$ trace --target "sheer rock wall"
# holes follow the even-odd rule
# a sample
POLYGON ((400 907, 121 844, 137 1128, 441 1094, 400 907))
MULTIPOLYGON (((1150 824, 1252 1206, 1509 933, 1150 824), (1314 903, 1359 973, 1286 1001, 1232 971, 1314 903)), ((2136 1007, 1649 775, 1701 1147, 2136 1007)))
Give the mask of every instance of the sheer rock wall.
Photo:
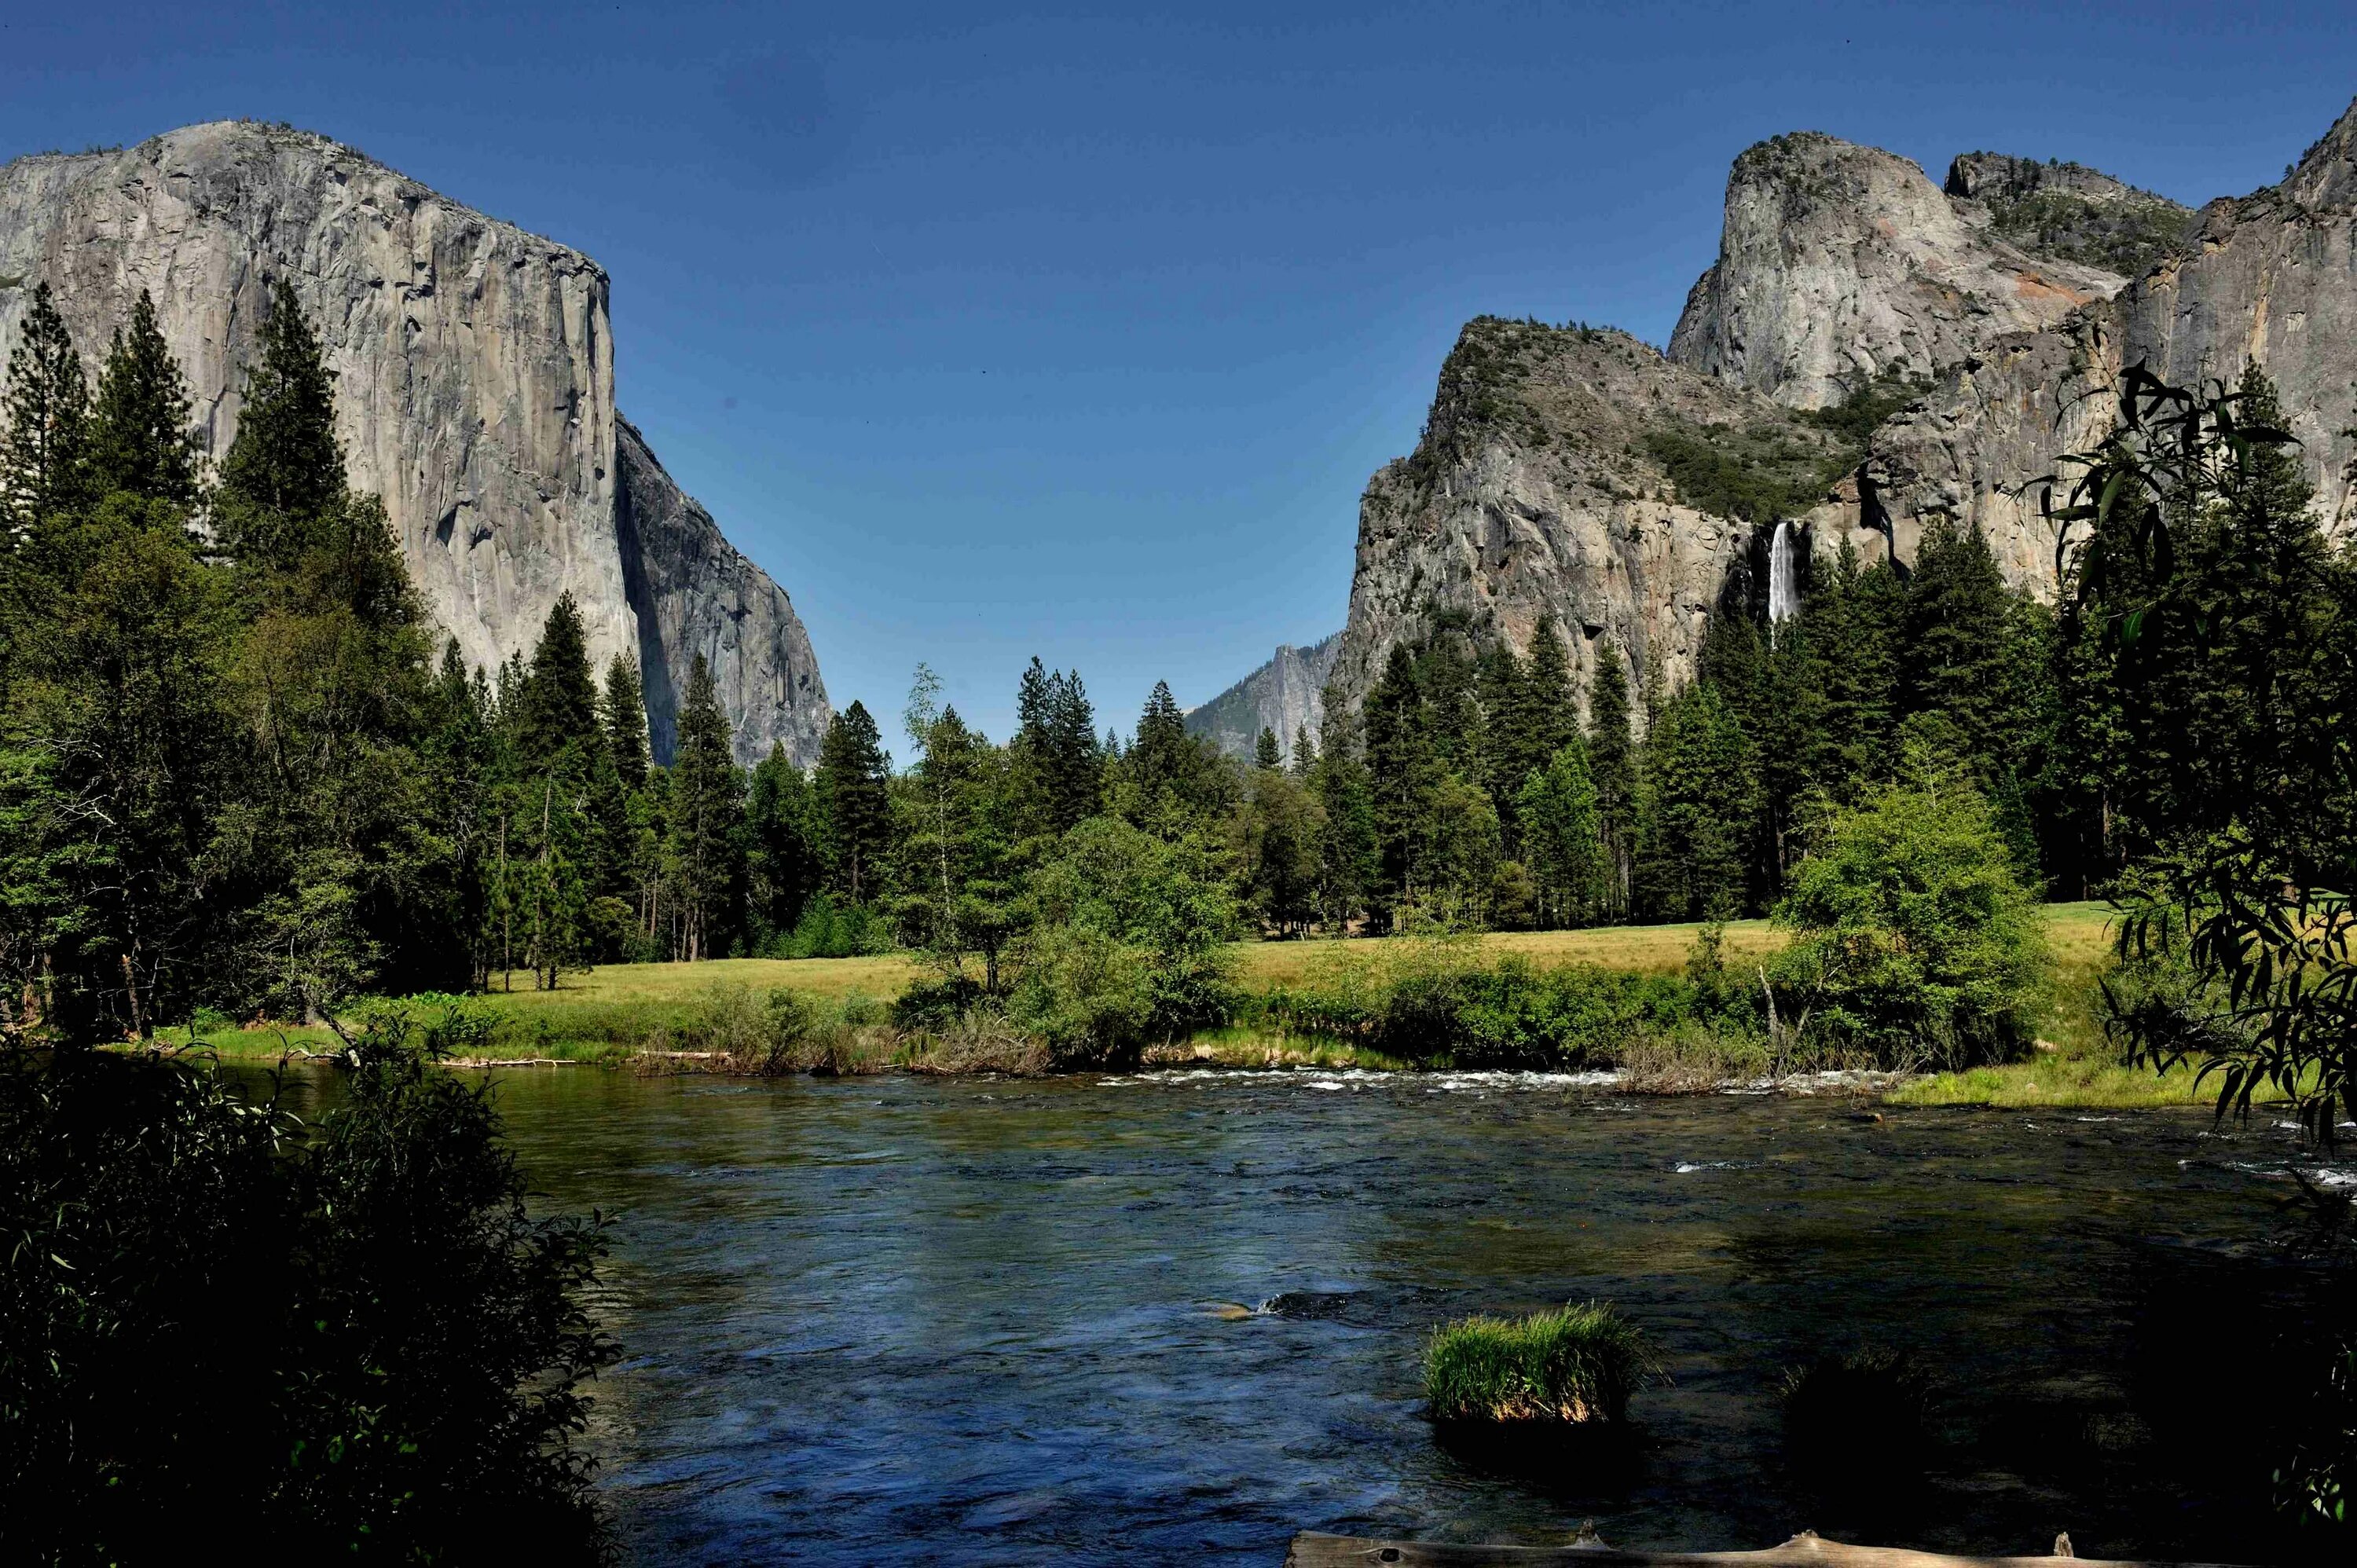
MULTIPOLYGON (((244 121, 193 125, 120 151, 25 156, 0 169, 0 345, 12 344, 35 284, 46 279, 94 375, 99 356, 143 288, 154 296, 163 333, 190 380, 205 448, 218 459, 234 435, 242 373, 274 279, 286 278, 319 333, 337 381, 339 428, 354 485, 382 495, 416 586, 433 617, 475 666, 493 666, 533 645, 555 598, 570 590, 580 603, 593 658, 638 657, 651 693, 683 690, 693 654, 710 657, 748 761, 781 738, 801 760, 812 760, 829 712, 807 639, 782 591, 719 539, 708 515, 680 493, 640 443, 622 454, 605 272, 586 255, 461 206, 326 137, 244 121)), ((656 724, 659 755, 671 733, 656 724)))

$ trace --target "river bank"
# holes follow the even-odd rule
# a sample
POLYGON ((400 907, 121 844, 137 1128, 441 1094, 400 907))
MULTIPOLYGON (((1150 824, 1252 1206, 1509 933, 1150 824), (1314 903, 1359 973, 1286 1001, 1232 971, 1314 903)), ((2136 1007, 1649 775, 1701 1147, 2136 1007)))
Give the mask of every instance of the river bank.
MULTIPOLYGON (((737 1064, 728 1045, 708 1038, 729 1005, 783 987, 813 1001, 834 1021, 827 1048, 780 1065, 846 1076, 900 1071, 927 1075, 1044 1071, 1045 1060, 1013 1039, 950 1040, 906 1035, 888 1023, 890 1000, 929 972, 906 954, 843 959, 714 961, 696 964, 608 965, 567 974, 555 991, 496 989, 476 1001, 493 1022, 490 1043, 457 1053, 456 1065, 493 1067, 595 1064, 645 1072, 726 1072, 737 1064)), ((1717 1090, 1824 1092, 1836 1087, 1903 1104, 2114 1110, 2203 1103, 2207 1094, 2190 1068, 2164 1075, 2119 1064, 2093 1015, 2099 979, 2110 959, 2109 909, 2092 902, 2047 908, 2056 974, 2038 1048, 2028 1060, 1955 1072, 1866 1073, 1781 1070, 1749 1042, 1726 1042, 1695 1031, 1647 1033, 1614 1042, 1587 1070, 1627 1092, 1686 1093, 1717 1090)), ((1268 1027, 1265 1021, 1236 1024, 1147 1050, 1140 1068, 1397 1071, 1416 1064, 1367 1046, 1311 1032, 1268 1027)), ((1700 928, 1688 924, 1535 933, 1491 933, 1464 940, 1484 959, 1520 959, 1541 972, 1579 964, 1630 976, 1672 977, 1683 972, 1700 928)), ((1339 961, 1380 961, 1392 944, 1379 940, 1238 943, 1232 952, 1240 990, 1260 999, 1310 983, 1339 961)), ((332 1055, 339 1042, 326 1027, 268 1026, 190 1030, 184 1041, 242 1061, 332 1055)), ((1781 947, 1782 933, 1760 920, 1729 923, 1723 937, 1726 964, 1738 975, 1781 947)))

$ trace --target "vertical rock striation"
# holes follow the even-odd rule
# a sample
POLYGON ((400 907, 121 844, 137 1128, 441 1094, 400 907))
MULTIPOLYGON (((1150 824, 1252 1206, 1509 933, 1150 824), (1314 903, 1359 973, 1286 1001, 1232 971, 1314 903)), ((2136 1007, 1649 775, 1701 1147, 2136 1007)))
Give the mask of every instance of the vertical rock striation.
POLYGON ((1274 732, 1288 761, 1297 730, 1306 729, 1314 741, 1319 734, 1324 716, 1323 691, 1340 650, 1341 633, 1335 633, 1307 648, 1281 645, 1270 660, 1217 696, 1188 713, 1185 723, 1190 733, 1211 739, 1222 752, 1249 762, 1264 727, 1274 732))
POLYGON ((1898 527, 1917 531, 1940 517, 1981 525, 2017 580, 2045 595, 2055 591, 2054 540, 2039 510, 2039 493, 2065 454, 2088 448, 2108 426, 2120 369, 2141 362, 2174 384, 2233 381, 2255 362, 2275 381, 2327 528, 2343 536, 2357 527, 2357 104, 2353 104, 2282 183, 2243 199, 2214 200, 2202 209, 2186 241, 2110 301, 2089 306, 2046 332, 2000 339, 1962 366, 1920 403, 1875 432, 1867 470, 1898 527))
POLYGON ((739 760, 755 761, 779 744, 798 762, 814 761, 831 715, 810 642, 784 591, 729 543, 705 510, 677 489, 634 426, 618 419, 618 524, 629 604, 635 612, 650 731, 659 755, 670 754, 694 656, 702 655, 714 673, 720 702, 736 720, 739 760))
POLYGON ((807 762, 829 713, 807 639, 782 592, 730 548, 631 435, 628 477, 616 403, 607 274, 586 255, 461 206, 329 139, 283 127, 226 121, 184 128, 122 151, 27 156, 0 168, 0 344, 11 342, 34 284, 48 280, 79 345, 94 359, 144 288, 154 296, 163 333, 190 379, 205 447, 217 459, 234 437, 242 373, 274 279, 286 279, 318 330, 337 381, 339 427, 354 484, 381 495, 424 604, 472 664, 490 667, 530 648, 560 594, 578 599, 593 658, 640 658, 652 695, 682 684, 694 652, 710 656, 748 759, 779 738, 807 762))

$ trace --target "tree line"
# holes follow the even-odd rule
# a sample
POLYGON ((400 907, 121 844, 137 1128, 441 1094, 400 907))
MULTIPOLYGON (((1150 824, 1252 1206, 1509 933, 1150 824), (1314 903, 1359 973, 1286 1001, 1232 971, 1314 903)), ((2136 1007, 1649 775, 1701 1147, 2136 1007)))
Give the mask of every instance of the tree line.
MULTIPOLYGON (((2310 682, 2330 679, 2357 575, 2319 532, 2297 462, 2269 446, 2223 483, 2223 510, 2264 519, 2169 562, 2171 592, 2233 615, 2176 617, 2128 644, 2119 628, 2153 573, 2101 539, 2071 557, 2061 612, 2007 584, 1978 532, 1934 524, 1906 568, 1841 549, 1806 564, 1800 613, 1770 626, 1739 577, 1711 620, 1691 681, 1590 636, 1584 693, 1563 628, 1544 618, 1520 653, 1491 628, 1445 614, 1394 649, 1361 704, 1330 701, 1320 735, 1263 736, 1248 764, 1190 735, 1167 684, 1157 685, 1127 736, 1103 731, 1080 674, 1033 664, 1019 678, 1015 733, 996 742, 963 721, 921 666, 902 722, 909 762, 897 768, 874 716, 856 701, 834 718, 810 770, 778 749, 747 770, 702 660, 691 671, 669 765, 651 757, 638 671, 627 658, 594 669, 579 607, 560 598, 529 654, 483 671, 433 637, 377 500, 349 483, 320 342, 282 284, 246 371, 236 437, 217 467, 202 462, 187 386, 144 295, 101 357, 94 384, 45 285, 34 291, 0 408, 0 952, 8 1019, 80 1037, 142 1036, 207 1007, 232 1016, 316 1017, 348 996, 556 985, 565 969, 600 961, 923 950, 997 989, 1002 959, 1078 909, 1129 942, 1152 922, 1104 866, 1157 867, 1163 906, 1192 908, 1213 936, 1701 919, 1766 911, 1782 897, 1826 814, 1892 781, 1904 755, 1945 757, 1986 796, 2027 884, 2072 897, 2111 887, 2219 807, 2222 757, 2269 746, 2280 703, 2244 700, 2253 648, 2293 649, 2310 682)), ((2255 425, 2280 418, 2255 369, 2236 394, 2255 425)))

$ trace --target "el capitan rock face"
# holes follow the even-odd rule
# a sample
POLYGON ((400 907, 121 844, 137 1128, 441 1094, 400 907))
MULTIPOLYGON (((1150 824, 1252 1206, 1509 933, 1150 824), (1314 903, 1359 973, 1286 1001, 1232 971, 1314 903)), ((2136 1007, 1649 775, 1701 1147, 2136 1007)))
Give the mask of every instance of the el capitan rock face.
MULTIPOLYGON (((154 296, 163 334, 190 379, 203 444, 218 458, 234 435, 242 371, 274 279, 286 278, 318 332, 337 380, 338 429, 356 487, 380 494, 425 607, 477 667, 530 650, 554 600, 568 590, 578 599, 594 660, 625 654, 641 661, 650 696, 683 690, 694 654, 710 659, 745 761, 781 739, 799 760, 811 761, 830 713, 806 637, 782 591, 720 539, 708 515, 679 491, 617 414, 606 273, 582 253, 468 209, 326 137, 244 121, 191 125, 117 152, 27 156, 0 168, 0 343, 12 343, 34 285, 45 279, 91 368, 143 288, 154 296)), ((658 719, 655 743, 666 752, 670 729, 658 719)))

